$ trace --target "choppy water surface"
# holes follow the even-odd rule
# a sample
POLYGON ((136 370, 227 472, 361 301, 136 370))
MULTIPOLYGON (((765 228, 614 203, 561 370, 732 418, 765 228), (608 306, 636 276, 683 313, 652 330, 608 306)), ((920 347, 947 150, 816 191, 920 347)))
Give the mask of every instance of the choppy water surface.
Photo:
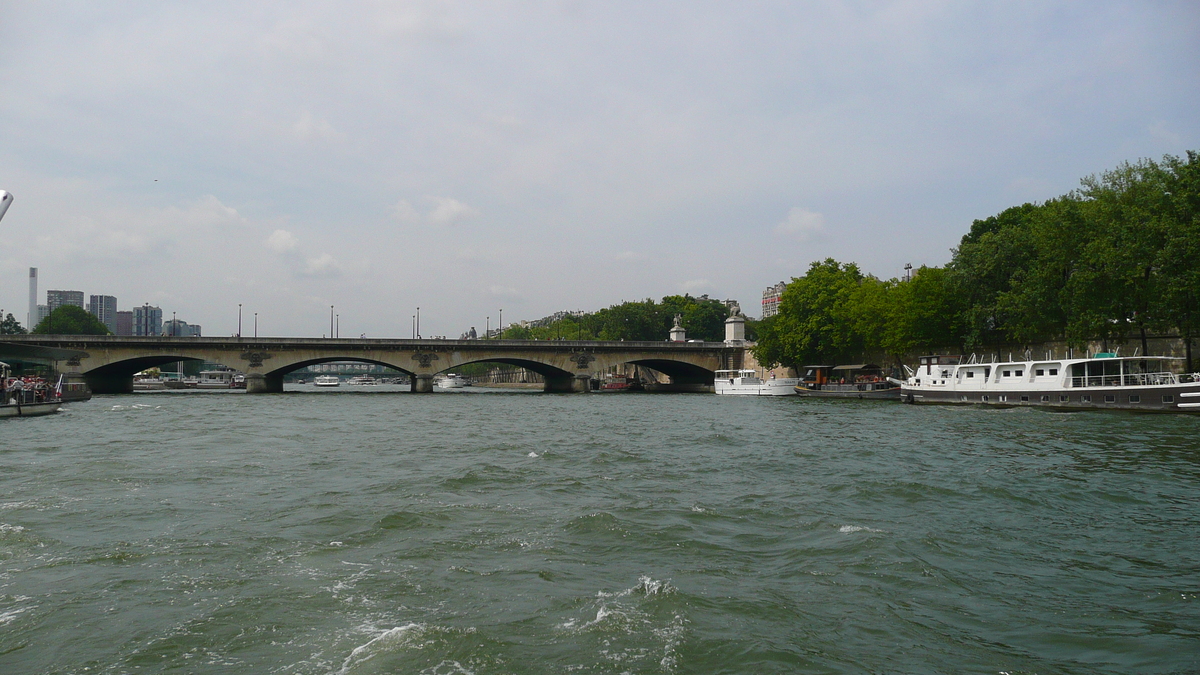
POLYGON ((1182 673, 1200 671, 1200 417, 951 408, 686 395, 347 392, 343 391, 257 396, 167 392, 96 398, 51 418, 6 420, 0 458, 0 672, 7 673, 909 673, 1182 673))

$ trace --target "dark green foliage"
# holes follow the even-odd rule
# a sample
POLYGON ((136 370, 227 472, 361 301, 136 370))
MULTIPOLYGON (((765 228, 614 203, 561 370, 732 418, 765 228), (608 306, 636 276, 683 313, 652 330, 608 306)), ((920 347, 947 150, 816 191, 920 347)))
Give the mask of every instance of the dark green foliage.
POLYGON ((660 303, 649 299, 641 301, 628 301, 592 313, 536 322, 528 326, 505 327, 504 338, 512 339, 664 341, 668 339, 676 313, 682 316, 681 324, 685 329, 689 340, 724 341, 724 322, 730 313, 723 302, 705 297, 697 298, 688 295, 664 297, 660 303))
POLYGON ((0 323, 0 334, 6 335, 25 334, 28 332, 14 317, 10 312, 0 323))
POLYGON ((80 307, 72 305, 65 305, 55 309, 35 327, 32 333, 37 334, 80 335, 105 335, 110 334, 109 329, 93 315, 80 307))

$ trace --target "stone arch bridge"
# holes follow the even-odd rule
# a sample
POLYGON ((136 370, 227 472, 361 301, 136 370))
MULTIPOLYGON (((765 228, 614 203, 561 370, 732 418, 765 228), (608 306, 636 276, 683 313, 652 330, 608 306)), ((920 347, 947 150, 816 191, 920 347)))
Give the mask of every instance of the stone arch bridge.
POLYGON ((412 379, 414 392, 432 392, 434 375, 471 363, 487 362, 517 365, 543 375, 547 392, 587 392, 592 374, 630 363, 665 373, 671 380, 663 389, 678 391, 711 391, 715 370, 742 366, 743 346, 709 342, 602 342, 594 341, 258 338, 217 338, 23 335, 3 337, 8 344, 44 348, 54 355, 53 365, 69 379, 86 381, 94 393, 131 393, 134 374, 145 369, 184 360, 201 360, 221 364, 247 374, 247 393, 282 392, 284 374, 316 364, 338 361, 352 361, 383 365, 407 373, 412 379))

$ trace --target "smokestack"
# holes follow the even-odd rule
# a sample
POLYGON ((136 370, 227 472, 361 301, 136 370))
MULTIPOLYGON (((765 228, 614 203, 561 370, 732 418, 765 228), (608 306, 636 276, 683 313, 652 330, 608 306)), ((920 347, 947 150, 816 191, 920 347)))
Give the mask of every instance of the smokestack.
POLYGON ((38 268, 32 266, 29 270, 29 311, 26 325, 28 330, 32 330, 36 326, 37 313, 38 309, 37 304, 37 290, 38 268))

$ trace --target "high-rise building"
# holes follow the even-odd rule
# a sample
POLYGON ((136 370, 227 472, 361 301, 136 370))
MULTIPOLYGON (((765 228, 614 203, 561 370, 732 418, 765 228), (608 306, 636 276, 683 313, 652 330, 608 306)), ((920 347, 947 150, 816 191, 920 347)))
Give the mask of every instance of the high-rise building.
POLYGON ((29 267, 29 298, 27 320, 27 327, 30 331, 35 327, 38 320, 37 286, 38 284, 38 268, 34 267, 29 267))
POLYGON ((35 320, 29 328, 30 331, 40 322, 48 317, 51 311, 50 305, 40 305, 36 305, 35 320))
POLYGON ((115 314, 115 334, 121 336, 129 336, 133 335, 133 311, 117 311, 115 314))
POLYGON ((101 295, 90 295, 87 310, 92 314, 114 334, 116 334, 117 299, 113 296, 101 295))
POLYGON ((47 304, 52 312, 59 307, 69 305, 73 305, 84 309, 84 293, 81 291, 47 290, 47 304))
POLYGON ((132 325, 132 334, 135 336, 157 336, 162 334, 162 312, 161 308, 144 304, 143 306, 133 308, 132 325))
POLYGON ((777 284, 769 287, 763 292, 762 299, 762 318, 766 318, 778 314, 778 309, 781 297, 788 284, 782 281, 777 284))

